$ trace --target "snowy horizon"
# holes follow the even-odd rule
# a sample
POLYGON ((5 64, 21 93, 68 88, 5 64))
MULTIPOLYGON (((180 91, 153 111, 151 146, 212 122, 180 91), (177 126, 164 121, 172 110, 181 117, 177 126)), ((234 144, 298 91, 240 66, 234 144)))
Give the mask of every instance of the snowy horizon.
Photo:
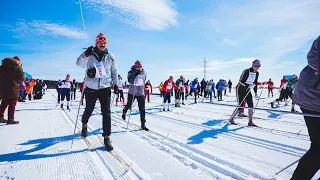
POLYGON ((78 0, 68 2, 57 0, 55 4, 41 1, 32 3, 20 0, 18 7, 15 2, 5 1, 3 5, 3 11, 5 15, 0 17, 1 22, 0 37, 0 58, 19 56, 22 62, 24 71, 40 79, 56 80, 65 78, 66 74, 71 74, 71 78, 81 82, 84 75, 84 70, 76 66, 76 60, 86 47, 93 45, 96 35, 100 32, 105 33, 109 41, 108 48, 111 53, 115 55, 120 76, 125 77, 136 59, 141 60, 148 77, 154 86, 166 80, 171 74, 176 80, 181 75, 191 80, 195 78, 203 79, 203 62, 204 56, 208 62, 207 79, 212 79, 216 82, 220 79, 232 80, 235 85, 244 69, 250 67, 253 59, 261 59, 261 65, 259 81, 266 81, 271 77, 277 87, 283 75, 298 74, 307 64, 306 56, 314 39, 320 35, 320 25, 315 17, 319 17, 320 13, 318 9, 320 1, 311 0, 301 1, 296 0, 292 1, 286 0, 280 2, 275 0, 261 2, 251 0, 222 2, 207 0, 195 3, 181 0, 139 0, 134 2, 129 0, 117 1, 111 0, 101 1, 81 0, 86 34, 84 33, 78 0), (46 6, 50 6, 51 11, 47 12, 46 6))

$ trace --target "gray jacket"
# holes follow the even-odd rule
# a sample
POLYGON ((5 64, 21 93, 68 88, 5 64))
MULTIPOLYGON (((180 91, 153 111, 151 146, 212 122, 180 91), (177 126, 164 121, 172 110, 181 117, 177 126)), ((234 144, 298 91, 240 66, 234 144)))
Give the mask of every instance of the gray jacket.
MULTIPOLYGON (((85 80, 86 83, 85 86, 91 89, 97 90, 107 88, 111 86, 112 85, 117 85, 117 69, 116 65, 115 58, 111 53, 109 53, 103 56, 101 63, 102 62, 105 72, 104 76, 100 78, 101 77, 90 78, 86 75, 85 80)), ((95 56, 91 55, 88 57, 86 57, 83 52, 79 57, 76 62, 77 65, 83 68, 86 68, 86 74, 87 74, 88 69, 95 68, 97 63, 99 63, 95 56)), ((99 56, 94 52, 97 57, 99 56)), ((98 73, 98 69, 97 72, 95 73, 98 73)))
POLYGON ((303 108, 309 110, 313 111, 320 112, 320 85, 315 88, 313 88, 313 87, 316 82, 320 77, 319 73, 320 63, 320 35, 314 42, 309 52, 307 57, 308 59, 308 66, 305 67, 300 74, 300 76, 295 88, 295 90, 293 96, 293 102, 303 108))
POLYGON ((144 90, 146 79, 146 74, 144 70, 142 70, 139 74, 137 71, 133 65, 128 73, 128 82, 130 83, 129 87, 129 91, 128 93, 134 96, 144 96, 145 94, 144 90))

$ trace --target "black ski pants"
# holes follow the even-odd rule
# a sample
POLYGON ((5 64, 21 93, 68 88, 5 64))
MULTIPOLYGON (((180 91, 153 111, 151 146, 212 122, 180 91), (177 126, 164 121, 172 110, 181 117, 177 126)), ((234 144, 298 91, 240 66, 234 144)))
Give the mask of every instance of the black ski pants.
MULTIPOLYGON (((312 117, 304 116, 304 117, 310 138, 311 144, 310 148, 307 152, 300 160, 297 167, 294 172, 292 179, 297 180, 308 180, 312 178, 317 172, 320 168, 320 118, 318 117, 312 117)), ((305 109, 300 107, 303 113, 320 115, 320 112, 316 112, 305 109)))
POLYGON ((73 89, 71 92, 71 100, 74 99, 75 101, 76 97, 76 89, 73 89))
POLYGON ((60 103, 61 95, 61 88, 59 88, 57 89, 58 95, 58 103, 60 103))
MULTIPOLYGON (((145 97, 143 96, 133 96, 132 94, 128 94, 128 98, 127 103, 123 110, 123 113, 127 113, 128 109, 131 109, 132 107, 132 105, 135 99, 137 99, 138 103, 139 110, 140 114, 141 125, 145 125, 146 121, 145 116, 146 112, 145 111, 145 97)), ((170 97, 170 93, 168 93, 169 98, 170 97)))
POLYGON ((91 116, 94 109, 95 108, 96 100, 99 99, 101 107, 101 111, 103 119, 102 120, 102 124, 103 132, 102 136, 110 136, 111 134, 111 111, 110 107, 111 97, 111 90, 110 88, 106 88, 97 90, 89 89, 91 88, 86 88, 85 92, 86 96, 86 105, 85 110, 82 117, 82 122, 83 124, 87 124, 90 117, 91 116))
MULTIPOLYGON (((252 95, 250 90, 251 89, 245 86, 243 86, 239 84, 237 88, 237 95, 238 105, 240 106, 244 106, 243 100, 245 99, 248 106, 252 108, 253 106, 253 102, 252 95)), ((242 108, 237 109, 240 111, 242 108)))
POLYGON ((222 95, 223 95, 222 91, 217 91, 218 95, 218 100, 222 100, 222 95))

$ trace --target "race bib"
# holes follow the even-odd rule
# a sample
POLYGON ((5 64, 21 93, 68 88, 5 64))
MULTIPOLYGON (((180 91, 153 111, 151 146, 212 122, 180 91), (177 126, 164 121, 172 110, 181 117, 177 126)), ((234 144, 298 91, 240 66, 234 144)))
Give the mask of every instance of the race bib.
POLYGON ((143 75, 139 75, 136 77, 135 84, 133 85, 138 86, 144 86, 144 80, 143 75))
POLYGON ((250 85, 253 84, 256 78, 256 73, 252 72, 249 72, 249 75, 247 81, 246 79, 246 84, 250 85))
POLYGON ((102 61, 95 64, 96 72, 96 78, 105 78, 107 77, 103 62, 102 61))
POLYGON ((166 88, 166 89, 170 89, 171 91, 172 87, 172 83, 168 83, 167 87, 166 88))

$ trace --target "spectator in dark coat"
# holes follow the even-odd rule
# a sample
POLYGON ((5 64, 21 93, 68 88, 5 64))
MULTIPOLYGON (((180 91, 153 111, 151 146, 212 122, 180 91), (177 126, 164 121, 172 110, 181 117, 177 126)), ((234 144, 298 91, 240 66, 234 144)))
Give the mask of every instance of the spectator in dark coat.
POLYGON ((19 92, 20 82, 25 80, 25 79, 21 63, 19 57, 15 56, 14 58, 6 58, 2 60, 2 64, 0 67, 0 99, 2 99, 2 101, 0 107, 0 123, 14 124, 18 124, 20 122, 14 120, 14 115, 15 109, 19 96, 19 92), (7 122, 4 118, 4 113, 7 108, 8 106, 8 120, 7 122))
MULTIPOLYGON (((307 56, 308 61, 308 65, 304 68, 300 74, 300 78, 297 83, 293 96, 293 102, 298 105, 299 105, 303 113, 311 114, 320 115, 320 72, 319 74, 320 66, 320 35, 314 42, 307 56)), ((305 121, 307 126, 310 138, 311 144, 310 148, 306 154, 301 158, 297 167, 293 175, 292 180, 311 179, 317 172, 320 168, 320 154, 319 156, 320 148, 320 117, 316 117, 304 116, 305 121)))

